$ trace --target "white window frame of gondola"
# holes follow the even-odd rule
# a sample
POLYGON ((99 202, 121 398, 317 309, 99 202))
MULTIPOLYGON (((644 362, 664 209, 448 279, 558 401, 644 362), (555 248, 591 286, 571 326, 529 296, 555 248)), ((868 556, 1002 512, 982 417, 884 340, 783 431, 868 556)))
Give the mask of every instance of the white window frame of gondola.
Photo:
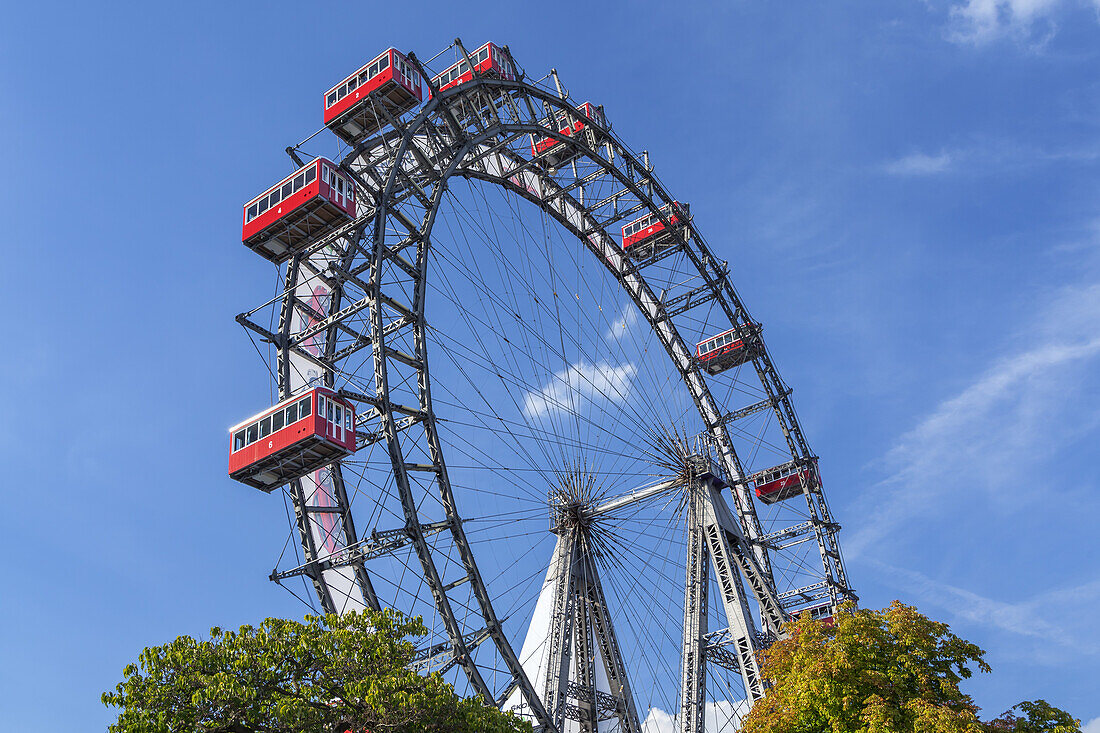
MULTIPOLYGON (((273 193, 280 190, 285 183, 292 180, 300 173, 308 173, 308 168, 316 165, 318 161, 314 161, 288 175, 256 197, 245 204, 245 210, 253 204, 259 205, 261 201, 273 193)), ((257 217, 272 207, 270 205, 257 213, 257 217)), ((280 202, 284 199, 280 197, 280 202)), ((311 180, 305 183, 311 182, 311 180)))
POLYGON ((395 51, 395 69, 401 76, 405 86, 411 90, 418 92, 420 88, 420 83, 419 74, 415 72, 411 66, 403 56, 395 51))
MULTIPOLYGON (((379 73, 386 68, 388 68, 390 51, 396 51, 392 47, 387 49, 376 57, 359 68, 352 74, 342 80, 326 92, 325 97, 327 110, 339 102, 354 90, 359 88, 362 84, 358 82, 358 78, 361 73, 368 71, 374 63, 381 61, 384 56, 387 61, 387 65, 380 68, 379 73), (334 92, 337 95, 336 100, 328 104, 328 99, 334 92)), ((368 80, 377 74, 372 75, 368 74, 368 80)))

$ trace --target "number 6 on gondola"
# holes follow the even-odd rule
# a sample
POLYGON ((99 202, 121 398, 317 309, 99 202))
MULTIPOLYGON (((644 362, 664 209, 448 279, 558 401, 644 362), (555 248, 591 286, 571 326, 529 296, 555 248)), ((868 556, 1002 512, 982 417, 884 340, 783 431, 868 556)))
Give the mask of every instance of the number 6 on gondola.
POLYGON ((233 427, 230 431, 229 477, 253 487, 269 492, 290 481, 354 453, 356 446, 355 417, 354 407, 338 397, 332 390, 319 387, 288 399, 233 427))

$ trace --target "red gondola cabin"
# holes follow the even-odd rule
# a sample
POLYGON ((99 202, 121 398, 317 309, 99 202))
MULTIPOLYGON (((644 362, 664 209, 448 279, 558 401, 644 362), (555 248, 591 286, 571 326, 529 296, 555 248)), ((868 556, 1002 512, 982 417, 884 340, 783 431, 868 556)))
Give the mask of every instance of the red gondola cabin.
POLYGON ((332 162, 323 158, 318 158, 287 177, 244 206, 243 217, 242 242, 260 255, 277 264, 289 259, 295 253, 338 226, 354 218, 356 213, 355 188, 351 180, 332 162))
POLYGON ((808 460, 797 460, 753 474, 750 479, 755 485, 755 494, 763 504, 772 504, 803 494, 802 484, 804 480, 811 491, 821 486, 816 457, 808 460))
POLYGON ((760 324, 748 323, 740 326, 741 332, 746 334, 745 338, 740 337, 736 328, 726 331, 697 344, 696 361, 710 374, 716 374, 727 369, 746 363, 756 356, 758 343, 757 337, 760 331, 760 324))
POLYGON ((650 213, 625 225, 622 229, 623 251, 632 256, 646 256, 656 250, 674 243, 673 232, 683 227, 690 219, 689 205, 676 202, 662 206, 659 210, 669 222, 671 229, 665 226, 656 213, 650 213))
MULTIPOLYGON (((532 136, 532 156, 543 158, 550 166, 557 167, 579 154, 577 147, 566 141, 549 136, 543 137, 532 136)), ((578 136, 589 126, 585 120, 565 112, 557 118, 558 130, 562 135, 570 137, 578 136)), ((607 124, 602 107, 586 102, 576 109, 602 128, 606 128, 607 124)), ((589 142, 598 143, 598 138, 592 135, 589 142)), ((597 132, 593 127, 592 132, 597 132)))
POLYGON ((380 106, 394 119, 420 104, 423 99, 423 83, 419 74, 401 53, 390 47, 383 53, 343 80, 324 95, 324 124, 346 143, 352 145, 387 126, 386 114, 381 112, 380 106))
POLYGON ((796 620, 800 619, 803 613, 808 613, 811 620, 820 622, 829 627, 834 625, 832 604, 827 602, 826 603, 797 610, 791 613, 792 620, 796 620))
POLYGON ((267 492, 353 453, 356 448, 355 411, 352 405, 336 396, 331 389, 318 387, 302 394, 292 397, 241 423, 230 430, 229 476, 233 479, 267 492))
MULTIPOLYGON (((469 54, 470 60, 473 64, 475 69, 481 76, 509 80, 515 80, 516 76, 515 68, 509 54, 501 47, 489 42, 469 54)), ((474 72, 464 58, 433 78, 433 82, 440 92, 472 80, 474 72)))

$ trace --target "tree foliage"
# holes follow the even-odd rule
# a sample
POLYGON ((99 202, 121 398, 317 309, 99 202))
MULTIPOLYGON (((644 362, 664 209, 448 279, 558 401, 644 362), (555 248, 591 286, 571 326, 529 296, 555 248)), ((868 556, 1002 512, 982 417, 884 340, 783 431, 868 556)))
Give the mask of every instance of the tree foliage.
POLYGON ((896 602, 883 611, 856 609, 852 603, 844 604, 834 618, 832 627, 810 620, 807 615, 785 626, 786 636, 768 649, 761 672, 773 685, 764 699, 756 704, 742 723, 744 733, 845 733, 859 731, 870 733, 900 732, 979 733, 984 730, 972 699, 959 690, 959 681, 972 675, 971 665, 988 672, 981 649, 949 632, 947 625, 930 620, 909 606, 896 602))
POLYGON ((1067 713, 1043 701, 1023 702, 992 722, 981 723, 975 702, 959 688, 961 681, 972 676, 972 670, 990 671, 981 648, 952 634, 946 624, 930 620, 912 607, 896 601, 883 611, 856 609, 853 603, 842 604, 831 625, 809 619, 807 614, 783 627, 786 634, 766 652, 761 671, 772 686, 763 700, 757 702, 742 722, 742 733, 1077 733, 1081 724, 1067 713), (1013 714, 1018 708, 1025 717, 1013 714))
POLYGON ((102 694, 103 703, 120 709, 118 721, 108 729, 113 733, 164 733, 182 731, 216 733, 311 733, 440 731, 506 733, 530 731, 530 725, 477 699, 462 699, 437 673, 425 677, 407 668, 415 649, 410 639, 427 633, 420 619, 408 619, 395 611, 307 616, 303 622, 267 618, 259 627, 244 626, 235 632, 214 628, 208 641, 182 636, 163 646, 144 649, 137 663, 128 665, 115 691, 102 694))
POLYGON ((993 733, 1079 733, 1081 723, 1065 711, 1055 707, 1041 699, 1033 701, 1025 701, 1018 704, 998 718, 990 722, 987 727, 993 733), (1017 716, 1014 710, 1021 710, 1023 717, 1017 716))

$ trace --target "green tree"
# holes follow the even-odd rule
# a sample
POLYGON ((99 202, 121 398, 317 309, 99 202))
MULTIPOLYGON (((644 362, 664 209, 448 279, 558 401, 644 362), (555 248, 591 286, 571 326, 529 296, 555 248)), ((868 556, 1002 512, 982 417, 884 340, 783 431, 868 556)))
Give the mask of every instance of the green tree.
POLYGON ((764 699, 755 705, 743 722, 743 733, 879 733, 892 732, 979 733, 984 730, 972 699, 959 690, 959 681, 972 675, 971 664, 983 671, 989 671, 981 649, 949 632, 947 625, 932 621, 912 607, 896 602, 883 611, 856 609, 852 603, 844 604, 835 616, 832 627, 809 619, 807 615, 785 626, 786 637, 776 642, 767 652, 761 672, 773 685, 764 699))
POLYGON ((1018 719, 1011 711, 991 723, 981 723, 975 702, 958 688, 961 681, 972 676, 972 668, 989 673, 983 650, 951 633, 947 624, 930 620, 912 607, 896 601, 883 611, 856 609, 853 603, 842 604, 831 625, 809 619, 807 614, 783 627, 786 634, 766 652, 761 671, 772 686, 765 698, 755 704, 742 723, 742 733, 968 733, 1049 731, 1053 733, 1073 733, 1079 730, 1079 722, 1043 701, 1025 702, 1017 706, 1027 717, 1018 719))
POLYGON ((128 665, 116 690, 102 694, 103 703, 120 709, 118 720, 108 731, 132 733, 204 732, 209 733, 312 733, 436 731, 510 733, 531 730, 530 724, 475 699, 463 699, 437 674, 422 676, 407 668, 415 650, 411 639, 427 634, 420 619, 408 619, 395 611, 369 612, 307 617, 301 622, 268 618, 258 627, 244 626, 235 632, 212 628, 209 641, 182 636, 165 645, 144 649, 137 663, 128 665))
POLYGON ((988 730, 994 733, 1079 733, 1081 722, 1065 711, 1055 707, 1041 699, 1033 701, 1025 701, 1018 704, 998 718, 988 724, 988 730), (1020 710, 1025 717, 1015 715, 1014 710, 1020 710))

